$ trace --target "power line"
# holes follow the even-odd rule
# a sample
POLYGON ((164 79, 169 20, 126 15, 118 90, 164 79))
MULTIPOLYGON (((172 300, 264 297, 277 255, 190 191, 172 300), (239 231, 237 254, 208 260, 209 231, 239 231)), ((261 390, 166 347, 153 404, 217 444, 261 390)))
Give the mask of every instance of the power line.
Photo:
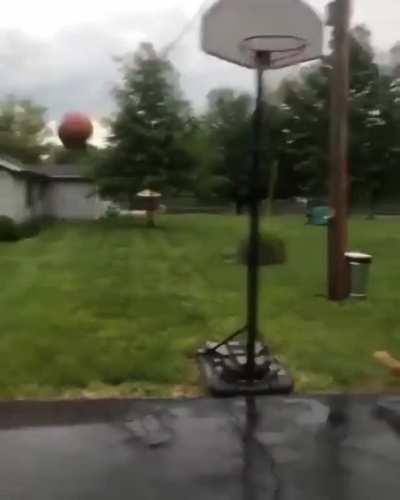
POLYGON ((162 56, 167 57, 176 47, 192 28, 202 14, 206 7, 210 2, 210 0, 203 0, 199 8, 190 20, 186 23, 181 31, 176 38, 165 47, 161 52, 162 56))

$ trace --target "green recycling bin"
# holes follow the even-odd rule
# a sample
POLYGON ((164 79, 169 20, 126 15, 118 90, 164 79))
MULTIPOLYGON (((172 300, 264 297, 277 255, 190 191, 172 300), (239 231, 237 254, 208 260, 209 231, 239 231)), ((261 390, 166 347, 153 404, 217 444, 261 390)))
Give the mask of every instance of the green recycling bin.
POLYGON ((325 226, 328 224, 329 216, 329 207, 325 206, 316 206, 307 209, 306 217, 307 215, 308 224, 319 226, 325 226))
POLYGON ((367 296, 370 266, 372 262, 372 256, 364 253, 356 252, 347 252, 345 255, 350 268, 350 297, 360 299, 365 299, 367 296))

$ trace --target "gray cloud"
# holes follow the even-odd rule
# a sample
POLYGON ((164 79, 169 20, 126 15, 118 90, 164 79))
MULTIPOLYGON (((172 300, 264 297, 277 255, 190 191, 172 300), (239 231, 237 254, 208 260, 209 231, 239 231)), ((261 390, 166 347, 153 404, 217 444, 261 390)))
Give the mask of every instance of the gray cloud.
MULTIPOLYGON (((140 41, 147 40, 153 41, 158 49, 168 45, 178 34, 187 21, 186 16, 179 10, 164 11, 160 17, 150 13, 119 15, 110 18, 107 23, 78 25, 74 27, 65 28, 50 39, 39 39, 18 30, 4 30, 0 32, 0 71, 3 76, 0 80, 0 96, 12 93, 22 97, 31 97, 48 108, 48 116, 50 120, 58 120, 62 114, 72 109, 82 110, 97 118, 105 116, 113 110, 112 88, 119 79, 118 67, 113 58, 135 49, 140 41)), ((198 45, 198 26, 194 26, 191 30, 170 53, 170 57, 181 73, 181 83, 189 99, 199 106, 203 103, 208 92, 213 87, 230 85, 247 90, 251 90, 253 75, 248 71, 219 61, 202 54, 198 45)), ((276 74, 271 78, 276 82, 276 74)))
POLYGON ((80 109, 92 113, 104 113, 110 109, 110 89, 117 76, 116 68, 111 56, 115 50, 116 54, 122 50, 117 39, 94 27, 79 27, 75 29, 61 32, 49 42, 35 40, 21 32, 3 32, 0 39, 0 71, 5 77, 0 80, 0 94, 14 93, 19 96, 29 96, 49 108, 49 118, 56 118, 69 109, 80 109))
MULTIPOLYGON (((188 19, 182 10, 176 9, 167 10, 160 5, 160 12, 114 14, 105 21, 77 25, 64 28, 51 38, 38 38, 20 31, 8 29, 0 29, 0 97, 12 92, 18 96, 31 97, 48 108, 48 120, 57 120, 64 113, 72 109, 82 110, 97 118, 107 115, 113 110, 112 88, 118 82, 119 74, 113 56, 122 55, 135 49, 140 41, 153 41, 157 48, 162 48, 177 36, 188 19)), ((198 25, 193 27, 169 55, 181 73, 181 83, 188 97, 199 107, 205 102, 205 97, 211 88, 228 85, 247 90, 253 89, 253 76, 251 72, 222 62, 202 54, 198 46, 198 25)), ((274 86, 288 71, 272 73, 269 77, 269 85, 274 86)), ((314 5, 321 8, 326 0, 311 0, 314 5)), ((393 27, 392 36, 394 44, 397 36, 393 27)), ((366 4, 372 5, 371 0, 365 0, 366 4)), ((370 6, 368 12, 373 13, 370 6)), ((386 31, 381 29, 378 34, 386 31)))
POLYGON ((79 109, 98 117, 108 114, 113 108, 111 90, 119 78, 118 67, 113 58, 135 49, 141 40, 157 40, 161 46, 169 40, 176 33, 175 26, 184 22, 186 18, 179 12, 171 11, 156 19, 149 14, 119 16, 109 19, 108 24, 94 24, 80 25, 64 29, 48 40, 40 40, 17 30, 1 30, 0 35, 0 97, 10 93, 25 97, 32 97, 49 109, 49 119, 57 119, 65 112, 72 109, 79 109))

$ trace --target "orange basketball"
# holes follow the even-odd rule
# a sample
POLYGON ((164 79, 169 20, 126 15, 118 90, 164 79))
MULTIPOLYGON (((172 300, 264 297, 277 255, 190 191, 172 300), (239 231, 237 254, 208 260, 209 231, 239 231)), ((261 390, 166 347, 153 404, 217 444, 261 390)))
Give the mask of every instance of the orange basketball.
POLYGON ((86 114, 78 112, 73 112, 65 114, 58 129, 59 138, 67 149, 84 149, 88 140, 93 135, 93 126, 91 121, 86 114))

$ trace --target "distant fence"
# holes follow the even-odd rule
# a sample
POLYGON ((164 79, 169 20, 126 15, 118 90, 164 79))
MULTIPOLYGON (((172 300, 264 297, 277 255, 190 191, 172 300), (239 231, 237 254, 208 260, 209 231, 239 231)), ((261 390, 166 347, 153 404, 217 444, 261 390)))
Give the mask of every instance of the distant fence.
POLYGON ((174 214, 194 214, 198 213, 209 214, 218 214, 231 213, 234 209, 233 205, 221 200, 205 202, 192 197, 181 197, 177 198, 163 198, 161 203, 167 207, 167 213, 174 214))
MULTIPOLYGON (((224 200, 202 201, 192 197, 176 197, 174 198, 163 198, 161 203, 167 207, 167 213, 174 214, 235 214, 235 205, 224 200)), ((273 211, 274 215, 304 215, 306 210, 305 204, 293 199, 283 199, 281 200, 275 200, 273 204, 273 211)), ((376 203, 374 211, 375 215, 385 215, 400 216, 400 200, 387 200, 376 203)), ((351 207, 350 212, 356 215, 368 215, 370 211, 369 205, 362 203, 356 203, 351 207)), ((262 209, 265 210, 266 204, 265 202, 262 209)))
MULTIPOLYGON (((374 209, 374 214, 377 215, 397 216, 400 215, 400 201, 394 200, 388 201, 382 201, 375 204, 374 209)), ((352 214, 365 214, 365 215, 370 213, 370 207, 365 204, 355 204, 351 209, 352 214)))
MULTIPOLYGON (((286 200, 275 200, 273 206, 273 212, 277 215, 286 215, 305 214, 306 208, 305 204, 300 203, 292 199, 286 200)), ((400 216, 400 200, 383 200, 376 203, 374 207, 374 215, 400 216)), ((354 203, 350 208, 350 213, 356 215, 363 215, 367 216, 370 212, 370 206, 365 203, 354 203)))
MULTIPOLYGON (((206 202, 190 197, 182 197, 178 198, 163 198, 161 203, 167 207, 167 213, 174 214, 194 214, 198 213, 209 214, 231 214, 235 213, 235 205, 224 200, 206 201, 206 202)), ((305 206, 293 200, 275 200, 273 206, 273 212, 277 215, 302 214, 305 212, 305 206)))

